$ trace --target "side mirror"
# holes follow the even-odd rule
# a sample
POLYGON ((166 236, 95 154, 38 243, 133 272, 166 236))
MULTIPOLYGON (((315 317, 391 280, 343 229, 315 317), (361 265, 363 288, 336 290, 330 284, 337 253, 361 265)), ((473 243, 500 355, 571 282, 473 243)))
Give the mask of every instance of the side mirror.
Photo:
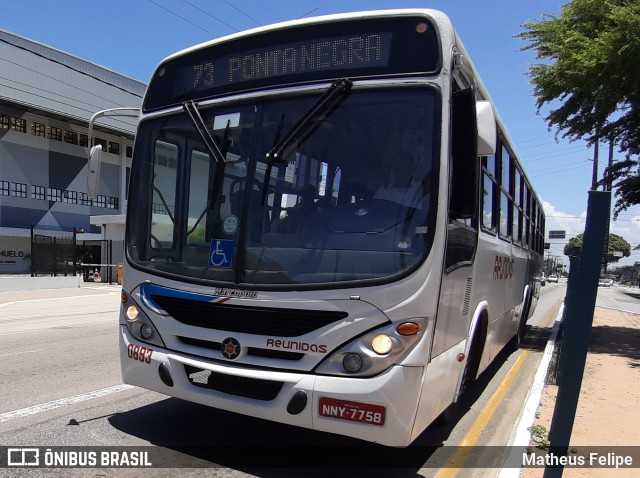
POLYGON ((497 135, 496 120, 494 112, 490 102, 486 101, 476 101, 477 132, 478 136, 477 141, 477 156, 489 156, 495 154, 496 150, 496 141, 497 135))
POLYGON ((94 145, 91 149, 88 162, 87 177, 87 186, 88 194, 91 199, 95 199, 97 197, 100 172, 102 149, 102 145, 94 145))

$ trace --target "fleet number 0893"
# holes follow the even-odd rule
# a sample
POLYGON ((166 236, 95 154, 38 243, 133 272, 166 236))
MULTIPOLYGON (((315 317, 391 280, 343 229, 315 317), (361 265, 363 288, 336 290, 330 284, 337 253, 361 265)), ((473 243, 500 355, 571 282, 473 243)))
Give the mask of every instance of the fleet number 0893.
POLYGON ((152 349, 146 348, 138 345, 130 344, 128 346, 128 357, 135 361, 139 361, 143 363, 150 364, 153 351, 152 349))

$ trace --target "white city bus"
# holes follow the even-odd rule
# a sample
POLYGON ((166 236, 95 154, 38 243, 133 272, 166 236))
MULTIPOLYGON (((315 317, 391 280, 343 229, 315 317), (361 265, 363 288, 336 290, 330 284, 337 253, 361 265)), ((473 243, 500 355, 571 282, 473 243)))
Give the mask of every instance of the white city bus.
POLYGON ((344 14, 298 20, 250 30, 190 48, 165 59, 155 71, 145 96, 135 143, 130 179, 120 332, 123 382, 220 409, 392 446, 408 446, 430 423, 457 402, 466 385, 484 371, 505 345, 517 346, 539 293, 544 231, 543 211, 504 128, 451 23, 443 13, 430 10, 395 10, 344 14))

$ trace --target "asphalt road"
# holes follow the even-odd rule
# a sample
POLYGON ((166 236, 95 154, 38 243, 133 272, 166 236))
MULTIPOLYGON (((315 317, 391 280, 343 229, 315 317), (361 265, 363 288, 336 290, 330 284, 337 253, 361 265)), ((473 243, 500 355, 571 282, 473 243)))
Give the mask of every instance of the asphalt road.
MULTIPOLYGON (((120 293, 117 287, 88 288, 0 295, 0 447, 94 447, 107 450, 116 445, 142 450, 149 445, 166 453, 162 457, 189 468, 179 470, 180 476, 299 476, 303 466, 305 476, 445 476, 433 463, 440 463, 462 443, 472 443, 481 447, 498 447, 506 444, 521 410, 565 290, 565 283, 545 286, 535 315, 530 321, 524 348, 512 354, 502 354, 463 401, 456 417, 446 426, 432 426, 407 450, 368 446, 351 439, 290 427, 220 411, 168 397, 141 389, 122 385, 117 342, 117 320, 120 293), (519 371, 499 401, 491 400, 505 385, 505 378, 517 361, 519 371), (310 462, 319 468, 307 468, 310 462)), ((26 469, 0 468, 0 476, 168 476, 174 476, 178 470, 165 468, 143 469, 26 469)), ((495 469, 464 469, 464 461, 458 460, 459 476, 495 476, 495 469)), ((446 476, 455 476, 456 471, 448 469, 446 476)))

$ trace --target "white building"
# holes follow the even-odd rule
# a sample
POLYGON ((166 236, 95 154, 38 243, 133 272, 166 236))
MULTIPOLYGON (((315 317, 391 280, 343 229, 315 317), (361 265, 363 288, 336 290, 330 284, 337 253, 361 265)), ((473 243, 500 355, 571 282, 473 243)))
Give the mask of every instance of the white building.
MULTIPOLYGON (((97 197, 92 201, 87 194, 88 120, 98 110, 120 107, 140 107, 144 92, 145 84, 71 55, 7 32, 0 29, 0 273, 22 273, 31 271, 31 229, 52 237, 74 229, 84 231, 76 236, 79 242, 104 238, 100 224, 115 224, 121 238, 113 244, 111 255, 113 262, 120 262, 122 256, 123 220, 127 205, 127 187, 136 123, 136 118, 114 117, 101 119, 93 132, 94 144, 103 144, 101 176, 97 197), (90 216, 95 216, 100 219, 93 225, 90 216)), ((107 258, 103 247, 95 261, 104 262, 107 258)))

